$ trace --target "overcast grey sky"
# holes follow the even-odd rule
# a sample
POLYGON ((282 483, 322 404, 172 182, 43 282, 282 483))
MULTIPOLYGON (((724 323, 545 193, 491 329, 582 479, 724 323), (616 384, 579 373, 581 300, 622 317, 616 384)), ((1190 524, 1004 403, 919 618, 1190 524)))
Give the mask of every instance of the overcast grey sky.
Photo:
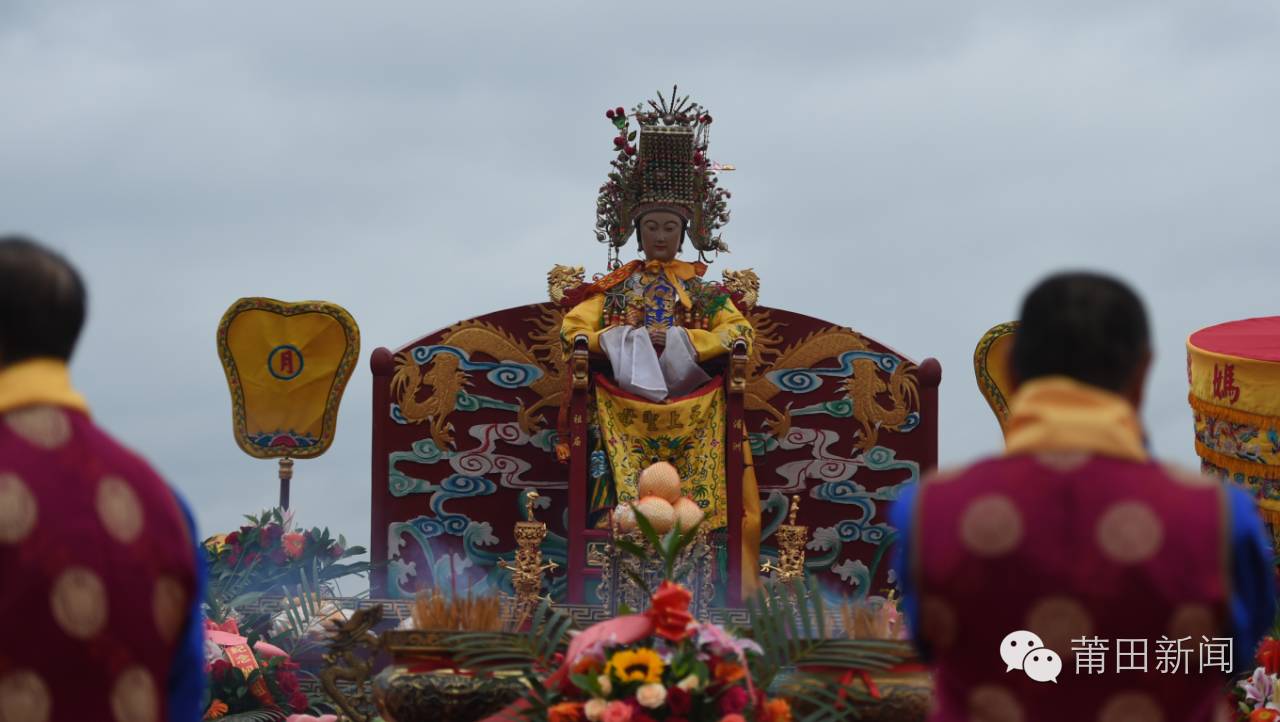
POLYGON ((91 320, 72 370, 101 422, 148 457, 194 504, 204 533, 226 528, 275 501, 274 464, 243 456, 230 434, 228 393, 214 350, 214 329, 226 306, 242 295, 331 300, 349 308, 361 326, 365 348, 342 409, 336 443, 326 457, 297 463, 293 501, 302 519, 368 542, 370 383, 367 354, 472 315, 545 298, 545 270, 557 261, 602 269, 606 254, 592 236, 595 193, 612 153, 605 108, 635 103, 676 81, 716 115, 711 155, 740 169, 727 178, 734 216, 724 236, 734 251, 713 269, 754 267, 763 279, 762 302, 850 325, 917 359, 934 355, 943 362, 941 455, 946 465, 998 449, 998 430, 972 380, 971 350, 985 328, 1015 316, 1020 295, 1041 275, 1063 267, 1097 267, 1127 278, 1144 294, 1154 319, 1158 355, 1144 413, 1157 453, 1194 463, 1182 344, 1190 330, 1225 319, 1280 313, 1277 292, 1280 72, 1280 5, 1249 1, 894 2, 617 4, 606 2, 466 3, 297 1, 257 3, 0 0, 0 230, 25 231, 67 252, 88 276, 91 320))

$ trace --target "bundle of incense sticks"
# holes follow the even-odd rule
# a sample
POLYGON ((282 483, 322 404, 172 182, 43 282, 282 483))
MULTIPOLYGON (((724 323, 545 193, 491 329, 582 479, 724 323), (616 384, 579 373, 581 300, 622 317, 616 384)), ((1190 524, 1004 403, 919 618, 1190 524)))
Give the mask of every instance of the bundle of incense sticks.
POLYGON ((497 595, 472 596, 469 591, 466 596, 446 595, 438 589, 433 589, 418 591, 412 613, 415 628, 422 630, 472 631, 499 631, 503 628, 501 603, 497 595))

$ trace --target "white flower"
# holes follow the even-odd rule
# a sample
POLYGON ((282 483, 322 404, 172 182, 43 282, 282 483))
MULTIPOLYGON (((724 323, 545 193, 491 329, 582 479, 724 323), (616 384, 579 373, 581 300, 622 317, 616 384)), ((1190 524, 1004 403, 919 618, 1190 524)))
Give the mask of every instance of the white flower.
POLYGON ((598 675, 597 682, 602 694, 607 697, 612 694, 612 685, 610 677, 607 675, 598 675))
POLYGON ((1255 703, 1255 708, 1267 702, 1273 697, 1275 685, 1275 679, 1266 673, 1265 667, 1258 667, 1249 680, 1240 682, 1239 686, 1243 688, 1247 701, 1255 703))
POLYGON ((656 709, 662 706, 666 702, 667 694, 665 687, 658 683, 649 683, 643 685, 637 689, 636 694, 637 702, 642 706, 651 709, 656 709))
POLYGON ((697 689, 698 689, 701 683, 699 678, 695 675, 691 674, 680 681, 677 685, 677 687, 686 692, 691 693, 697 689))
POLYGON ((608 704, 606 700, 599 698, 593 698, 584 704, 584 713, 588 722, 598 722, 603 718, 604 711, 608 704))

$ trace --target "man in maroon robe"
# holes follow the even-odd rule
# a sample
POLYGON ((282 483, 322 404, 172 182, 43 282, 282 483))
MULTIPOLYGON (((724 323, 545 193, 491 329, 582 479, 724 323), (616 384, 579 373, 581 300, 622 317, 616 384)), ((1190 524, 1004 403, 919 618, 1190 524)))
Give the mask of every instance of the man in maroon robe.
POLYGON ((1258 640, 1272 622, 1275 606, 1270 544, 1247 494, 1211 479, 1156 463, 1147 450, 1138 413, 1151 354, 1146 315, 1139 298, 1121 282, 1097 274, 1055 275, 1034 288, 1024 303, 1010 362, 1020 384, 1011 401, 1004 454, 954 471, 937 473, 900 498, 891 515, 903 543, 897 569, 914 638, 934 670, 936 705, 929 722, 1209 722, 1224 713, 1228 674, 1244 672, 1258 640))
POLYGON ((118 443, 94 423, 85 400, 71 387, 67 365, 85 317, 85 290, 79 275, 63 258, 26 239, 0 237, 0 624, 0 720, 26 722, 112 720, 119 722, 187 721, 200 719, 204 679, 202 641, 200 572, 191 519, 176 496, 144 460, 118 443))

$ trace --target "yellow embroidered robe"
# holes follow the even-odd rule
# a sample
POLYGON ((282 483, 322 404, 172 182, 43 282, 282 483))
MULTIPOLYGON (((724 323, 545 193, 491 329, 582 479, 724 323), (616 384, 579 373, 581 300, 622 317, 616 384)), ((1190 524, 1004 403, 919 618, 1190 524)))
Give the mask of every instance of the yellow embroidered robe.
MULTIPOLYGON (((710 386, 687 396, 661 402, 646 401, 606 384, 596 384, 593 413, 599 434, 599 449, 607 458, 613 489, 593 488, 591 503, 595 512, 615 502, 633 501, 637 498, 636 477, 640 469, 657 460, 670 460, 681 471, 682 491, 703 506, 710 528, 723 528, 727 522, 727 491, 725 483, 725 405, 723 385, 710 386)), ((621 325, 670 328, 683 327, 701 363, 728 353, 737 340, 752 344, 753 328, 722 288, 699 278, 706 267, 681 261, 633 263, 599 284, 600 290, 574 306, 563 319, 562 338, 567 344, 584 335, 592 353, 603 353, 600 337, 606 330, 621 325)), ((750 447, 743 439, 743 551, 742 570, 744 593, 754 589, 757 576, 760 524, 760 503, 750 447)), ((603 465, 592 458, 592 481, 603 476, 603 465)))

